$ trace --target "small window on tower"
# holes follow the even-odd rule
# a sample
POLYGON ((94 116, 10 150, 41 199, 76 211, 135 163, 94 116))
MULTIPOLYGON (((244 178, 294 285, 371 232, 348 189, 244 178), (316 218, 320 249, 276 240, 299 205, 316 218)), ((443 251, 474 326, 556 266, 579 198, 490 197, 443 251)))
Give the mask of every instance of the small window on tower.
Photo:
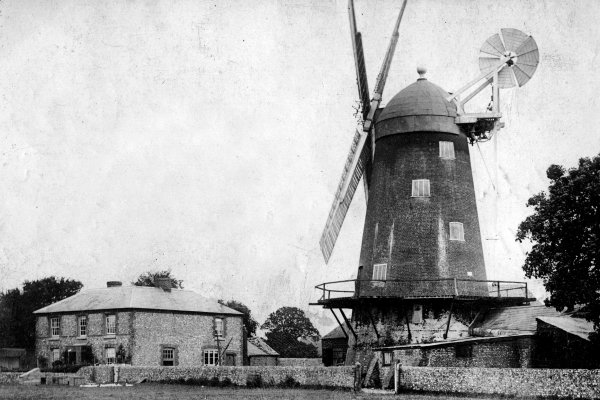
POLYGON ((439 144, 439 157, 443 159, 455 159, 454 143, 453 142, 445 141, 440 141, 439 144))
POLYGON ((373 280, 386 280, 387 274, 387 264, 375 264, 373 267, 373 280))
POLYGON ((450 240, 455 241, 464 241, 464 231, 463 224, 459 222, 450 222, 450 240))
POLYGON ((430 181, 427 179, 420 179, 416 180, 412 180, 412 197, 430 197, 430 181))

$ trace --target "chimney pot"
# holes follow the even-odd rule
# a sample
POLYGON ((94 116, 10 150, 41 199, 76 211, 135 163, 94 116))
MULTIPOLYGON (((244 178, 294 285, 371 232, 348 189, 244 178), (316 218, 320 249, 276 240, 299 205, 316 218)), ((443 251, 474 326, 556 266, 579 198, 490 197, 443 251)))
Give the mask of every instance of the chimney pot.
POLYGON ((122 286, 122 282, 120 281, 107 281, 107 287, 110 288, 116 287, 120 287, 122 286))

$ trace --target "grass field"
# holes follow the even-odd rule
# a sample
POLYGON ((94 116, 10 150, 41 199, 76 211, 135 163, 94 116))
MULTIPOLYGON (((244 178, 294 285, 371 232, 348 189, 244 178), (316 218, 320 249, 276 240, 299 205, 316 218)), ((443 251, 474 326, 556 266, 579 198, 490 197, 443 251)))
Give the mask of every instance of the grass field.
MULTIPOLYGON (((317 399, 330 400, 355 399, 368 400, 377 400, 381 399, 390 400, 397 397, 387 394, 379 394, 355 393, 348 391, 296 389, 257 389, 235 388, 220 388, 179 385, 151 384, 141 384, 133 387, 84 388, 64 386, 33 386, 11 385, 0 386, 0 399, 19 399, 38 400, 47 399, 84 400, 88 399, 101 400, 108 399, 147 400, 160 400, 215 399, 240 400, 244 399, 285 400, 317 399)), ((413 394, 403 394, 400 398, 404 400, 439 400, 443 399, 452 400, 465 399, 458 397, 425 395, 413 394)), ((475 400, 472 396, 469 400, 475 400)))

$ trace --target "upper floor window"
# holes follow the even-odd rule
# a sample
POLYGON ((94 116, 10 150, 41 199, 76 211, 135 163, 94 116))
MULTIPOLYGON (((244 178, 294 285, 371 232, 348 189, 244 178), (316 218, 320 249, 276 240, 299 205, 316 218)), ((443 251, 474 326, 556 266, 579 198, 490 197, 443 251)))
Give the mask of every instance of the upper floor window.
POLYGON ((204 364, 207 365, 218 365, 218 358, 219 360, 218 350, 212 349, 208 350, 204 350, 204 364))
POLYGON ((162 350, 162 365, 165 366, 172 366, 174 365, 175 355, 175 349, 172 347, 164 347, 162 350))
POLYGON ((387 276, 387 264, 375 264, 373 267, 373 280, 386 280, 387 276))
POLYGON ((80 316, 78 319, 78 336, 83 337, 87 336, 87 316, 80 316))
POLYGON ((463 224, 459 222, 450 222, 449 227, 450 225, 450 240, 459 241, 464 241, 464 231, 463 224))
POLYGON ((454 143, 453 142, 445 141, 440 141, 439 144, 439 157, 443 159, 455 159, 454 143))
POLYGON ((430 181, 427 179, 420 179, 416 180, 412 180, 412 197, 430 197, 430 181))
POLYGON ((109 335, 115 335, 116 333, 116 315, 112 314, 108 315, 106 315, 106 334, 109 335))
POLYGON ((106 363, 109 364, 114 364, 116 361, 116 351, 114 347, 108 347, 106 348, 105 349, 105 353, 106 363))
POLYGON ((224 322, 222 318, 215 318, 214 322, 215 324, 215 336, 224 336, 224 322))
POLYGON ((60 317, 52 317, 50 320, 50 330, 51 336, 56 337, 60 336, 60 317))

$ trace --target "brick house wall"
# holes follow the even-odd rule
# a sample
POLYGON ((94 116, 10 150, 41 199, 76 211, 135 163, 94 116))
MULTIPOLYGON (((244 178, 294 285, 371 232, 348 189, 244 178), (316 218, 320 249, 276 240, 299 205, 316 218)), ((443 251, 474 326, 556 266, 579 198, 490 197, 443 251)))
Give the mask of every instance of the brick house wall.
POLYGON ((167 312, 138 311, 134 315, 133 322, 134 342, 132 348, 132 365, 161 365, 162 357, 162 348, 170 347, 175 349, 175 364, 179 366, 198 366, 204 364, 204 350, 217 350, 217 344, 214 334, 214 317, 222 318, 224 322, 224 335, 220 341, 221 351, 230 343, 226 351, 230 361, 233 357, 235 365, 243 365, 243 325, 241 316, 181 313, 167 312))
POLYGON ((36 322, 36 358, 45 357, 51 365, 53 349, 59 349, 60 355, 70 347, 91 346, 95 357, 100 363, 106 363, 106 348, 111 347, 117 349, 121 344, 127 353, 131 355, 132 330, 131 325, 133 311, 108 311, 102 312, 77 313, 57 315, 39 316, 36 322), (108 314, 116 315, 116 335, 106 335, 105 319, 108 314), (60 317, 60 337, 52 337, 50 331, 50 321, 51 317, 60 317), (84 338, 78 336, 77 321, 80 316, 87 316, 87 334, 84 338))

